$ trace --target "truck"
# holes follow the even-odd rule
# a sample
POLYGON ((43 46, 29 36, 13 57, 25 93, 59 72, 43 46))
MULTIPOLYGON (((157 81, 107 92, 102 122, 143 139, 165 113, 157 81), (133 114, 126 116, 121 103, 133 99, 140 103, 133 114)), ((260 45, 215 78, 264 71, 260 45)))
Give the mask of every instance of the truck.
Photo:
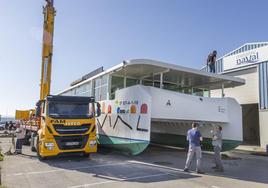
POLYGON ((37 152, 37 156, 41 160, 54 156, 73 154, 75 153, 84 156, 88 156, 92 153, 97 152, 97 143, 95 119, 96 117, 100 116, 100 104, 95 101, 94 97, 70 96, 52 95, 50 94, 53 46, 54 26, 54 21, 56 13, 54 6, 54 0, 46 0, 46 5, 43 9, 44 16, 42 60, 41 72, 40 99, 36 104, 35 111, 29 111, 28 120, 27 118, 22 121, 27 131, 30 132, 30 139, 31 149, 37 152))
POLYGON ((38 159, 44 159, 50 156, 56 156, 76 153, 87 157, 92 153, 97 151, 95 116, 100 116, 100 105, 94 101, 94 97, 81 97, 67 96, 49 95, 43 100, 38 101, 36 109, 36 115, 40 120, 40 125, 38 131, 33 133, 31 137, 31 148, 36 148, 38 159))

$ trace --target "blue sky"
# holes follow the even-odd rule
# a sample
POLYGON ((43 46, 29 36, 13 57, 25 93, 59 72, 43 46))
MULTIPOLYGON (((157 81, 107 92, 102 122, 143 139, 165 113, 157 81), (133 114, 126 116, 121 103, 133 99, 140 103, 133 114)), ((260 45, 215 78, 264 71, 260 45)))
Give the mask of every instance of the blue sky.
MULTIPOLYGON (((51 94, 56 93, 68 87, 70 82, 98 67, 102 66, 106 69, 120 63, 125 59, 140 58, 149 58, 199 69, 204 65, 207 55, 212 49, 217 49, 219 57, 247 42, 268 41, 268 34, 267 13, 268 1, 264 0, 171 0, 55 0, 55 5, 57 12, 55 27, 52 81, 51 94)), ((41 46, 43 17, 42 12, 43 0, 0 0, 0 83, 1 87, 0 98, 0 115, 13 115, 15 110, 32 108, 39 97, 39 89, 41 62, 41 46)))

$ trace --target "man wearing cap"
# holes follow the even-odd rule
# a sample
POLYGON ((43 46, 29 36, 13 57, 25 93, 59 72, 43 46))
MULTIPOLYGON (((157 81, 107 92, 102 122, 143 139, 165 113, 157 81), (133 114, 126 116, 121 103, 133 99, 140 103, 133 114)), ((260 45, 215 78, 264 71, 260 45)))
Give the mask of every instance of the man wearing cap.
POLYGON ((188 130, 187 135, 187 139, 189 142, 189 148, 187 156, 186 164, 184 170, 185 172, 189 172, 189 168, 193 157, 196 155, 196 161, 197 159, 196 168, 196 172, 200 174, 204 174, 204 172, 202 172, 200 168, 201 166, 201 159, 202 155, 201 150, 200 141, 204 141, 203 140, 202 136, 200 132, 197 128, 198 127, 198 123, 193 122, 192 125, 192 129, 188 130))

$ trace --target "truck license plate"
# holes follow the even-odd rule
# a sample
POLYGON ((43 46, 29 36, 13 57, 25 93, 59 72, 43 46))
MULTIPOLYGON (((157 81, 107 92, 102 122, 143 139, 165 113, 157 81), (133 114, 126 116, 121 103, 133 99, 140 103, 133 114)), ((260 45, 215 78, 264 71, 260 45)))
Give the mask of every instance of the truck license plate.
POLYGON ((66 144, 64 145, 70 146, 79 145, 79 142, 66 142, 66 144))

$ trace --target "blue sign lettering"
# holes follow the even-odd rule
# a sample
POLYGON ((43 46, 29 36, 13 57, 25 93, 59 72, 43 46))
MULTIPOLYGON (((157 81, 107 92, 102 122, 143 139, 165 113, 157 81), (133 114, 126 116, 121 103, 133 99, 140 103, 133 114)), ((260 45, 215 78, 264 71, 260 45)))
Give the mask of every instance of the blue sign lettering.
POLYGON ((257 51, 256 53, 252 53, 248 55, 237 59, 236 62, 237 65, 245 64, 250 63, 254 63, 258 61, 259 60, 259 56, 257 51))

